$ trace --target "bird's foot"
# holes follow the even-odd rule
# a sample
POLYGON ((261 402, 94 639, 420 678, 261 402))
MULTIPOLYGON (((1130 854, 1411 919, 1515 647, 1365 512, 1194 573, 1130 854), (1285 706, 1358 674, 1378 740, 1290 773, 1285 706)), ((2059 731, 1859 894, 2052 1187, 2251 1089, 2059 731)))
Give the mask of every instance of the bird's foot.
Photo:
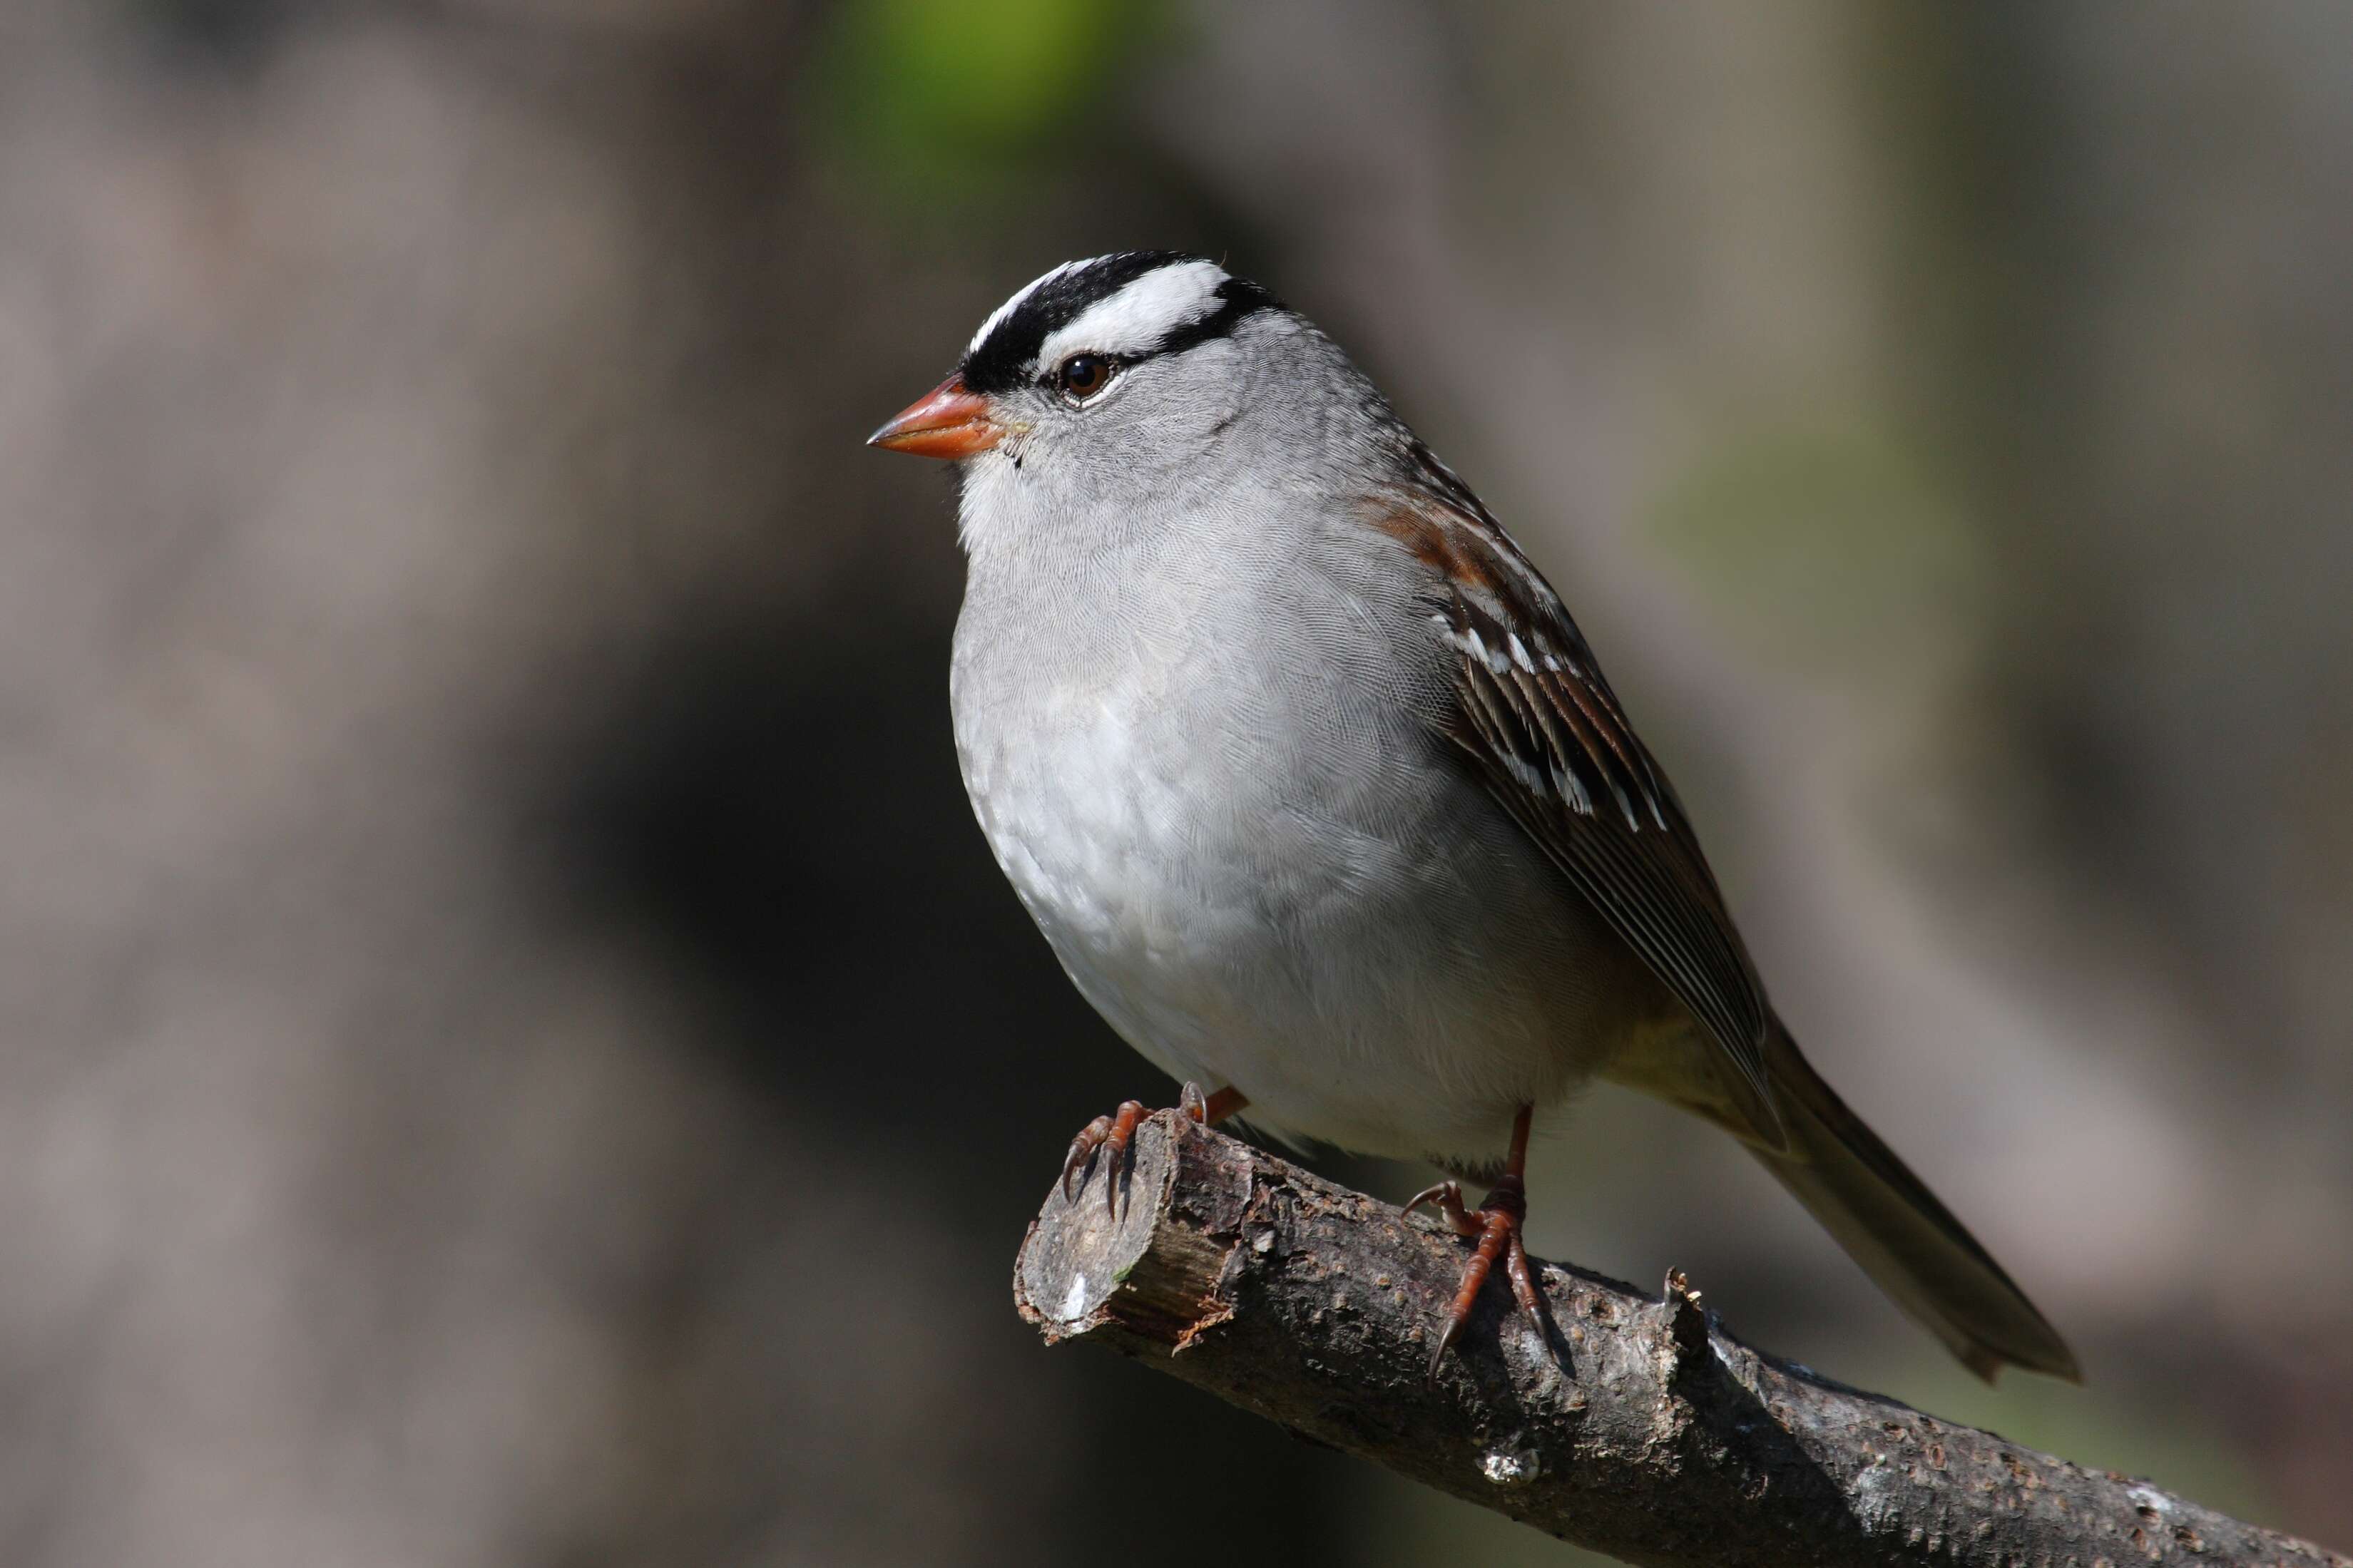
POLYGON ((1403 1212, 1409 1215, 1426 1203, 1433 1205, 1446 1222, 1459 1236, 1477 1241, 1431 1357, 1429 1373, 1434 1378, 1447 1351, 1466 1326, 1496 1259, 1502 1258, 1517 1304, 1528 1316, 1549 1353, 1554 1352, 1550 1318, 1529 1262, 1522 1234, 1526 1209, 1524 1182, 1515 1171, 1501 1176, 1477 1211, 1466 1209, 1459 1183, 1449 1180, 1424 1190, 1409 1202, 1403 1212))
MULTIPOLYGON (((1128 1148, 1137 1127, 1150 1113, 1140 1101, 1130 1100, 1122 1103, 1113 1113, 1096 1117, 1071 1141, 1060 1180, 1066 1201, 1072 1197, 1072 1176, 1077 1175, 1082 1192, 1101 1151, 1109 1150, 1103 1161, 1107 1205, 1115 1213, 1126 1170, 1128 1148)), ((1176 1109, 1198 1125, 1210 1126, 1247 1104, 1245 1098, 1229 1087, 1205 1097, 1198 1085, 1188 1080, 1183 1087, 1176 1109)))

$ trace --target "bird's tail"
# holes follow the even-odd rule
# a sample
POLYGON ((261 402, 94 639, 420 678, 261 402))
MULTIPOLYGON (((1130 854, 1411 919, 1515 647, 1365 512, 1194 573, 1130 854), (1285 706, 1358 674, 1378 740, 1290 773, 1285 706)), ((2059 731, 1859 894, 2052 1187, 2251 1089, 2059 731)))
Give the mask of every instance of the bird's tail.
POLYGON ((2080 1383, 2077 1363, 2061 1337, 1999 1265, 1941 1203, 1813 1069, 1784 1030, 1776 1027, 1766 1055, 1767 1076, 1788 1133, 1788 1148, 1778 1152, 1749 1141, 1750 1151, 1899 1306, 1944 1342, 1966 1365, 1990 1383, 2005 1363, 2080 1383))

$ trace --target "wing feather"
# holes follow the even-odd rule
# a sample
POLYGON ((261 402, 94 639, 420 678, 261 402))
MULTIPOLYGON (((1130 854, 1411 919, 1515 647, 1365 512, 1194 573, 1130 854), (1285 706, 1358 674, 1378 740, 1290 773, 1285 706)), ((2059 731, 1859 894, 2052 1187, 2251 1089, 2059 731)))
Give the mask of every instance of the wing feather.
POLYGON ((1657 764, 1639 739, 1559 598, 1467 487, 1416 443, 1414 480, 1383 500, 1372 520, 1436 571, 1434 621, 1460 659, 1453 708, 1440 727, 1472 760, 1506 810, 1592 906, 1702 1023, 1724 1051, 1725 1086, 1757 1141, 1778 1149, 1786 1141, 1765 1068, 1765 1048, 1773 1014, 1691 826, 1657 764))

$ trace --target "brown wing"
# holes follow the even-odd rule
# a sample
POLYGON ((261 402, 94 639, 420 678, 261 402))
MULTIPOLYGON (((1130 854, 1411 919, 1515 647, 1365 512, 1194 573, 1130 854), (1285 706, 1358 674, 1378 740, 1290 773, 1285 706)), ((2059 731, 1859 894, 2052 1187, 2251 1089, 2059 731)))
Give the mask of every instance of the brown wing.
POLYGON ((1420 444, 1413 444, 1414 482, 1385 499, 1374 521, 1438 571, 1444 588, 1432 611, 1439 631, 1461 657, 1453 709, 1441 722, 1447 735, 1469 754, 1505 808, 1605 920, 1706 1027, 1726 1058, 1725 1089, 1759 1141, 1777 1150, 1786 1142, 1765 1069, 1765 1042, 1773 1015, 1681 804, 1630 725, 1559 598, 1469 489, 1420 444))

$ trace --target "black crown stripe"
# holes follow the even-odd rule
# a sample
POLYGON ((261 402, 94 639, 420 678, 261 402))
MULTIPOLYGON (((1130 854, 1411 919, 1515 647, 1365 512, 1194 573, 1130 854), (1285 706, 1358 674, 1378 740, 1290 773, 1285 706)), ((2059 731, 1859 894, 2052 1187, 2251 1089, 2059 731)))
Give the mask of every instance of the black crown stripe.
MULTIPOLYGON (((968 390, 986 395, 1006 393, 1019 385, 1029 366, 1048 337, 1143 276, 1165 267, 1204 259, 1186 252, 1130 251, 1105 257, 1041 284, 964 358, 958 373, 968 390)), ((1254 283, 1229 277, 1215 291, 1219 306, 1202 320, 1171 331, 1142 358, 1181 352, 1230 333, 1240 321, 1259 310, 1279 308, 1271 294, 1254 283)))

